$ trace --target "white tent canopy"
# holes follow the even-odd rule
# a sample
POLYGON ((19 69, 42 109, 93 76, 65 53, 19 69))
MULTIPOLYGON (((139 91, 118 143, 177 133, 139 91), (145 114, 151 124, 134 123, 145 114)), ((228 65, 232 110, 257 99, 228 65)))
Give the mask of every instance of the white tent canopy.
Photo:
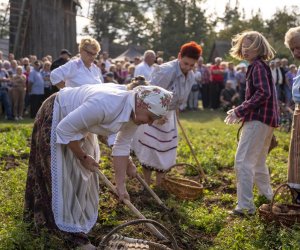
POLYGON ((124 52, 117 57, 112 60, 115 61, 121 61, 126 59, 124 58, 128 58, 130 60, 128 61, 133 61, 135 57, 141 57, 144 55, 132 46, 130 47, 124 52))

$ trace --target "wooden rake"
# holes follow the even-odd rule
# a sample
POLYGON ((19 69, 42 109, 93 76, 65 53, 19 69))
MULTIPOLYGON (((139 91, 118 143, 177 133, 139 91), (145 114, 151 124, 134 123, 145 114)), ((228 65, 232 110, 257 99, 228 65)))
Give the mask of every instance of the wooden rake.
POLYGON ((195 160, 201 175, 200 178, 205 179, 203 180, 207 181, 207 178, 202 167, 201 166, 197 158, 194 150, 189 139, 188 138, 182 125, 180 121, 178 116, 176 114, 177 122, 178 124, 181 129, 183 135, 188 145, 193 156, 195 160))

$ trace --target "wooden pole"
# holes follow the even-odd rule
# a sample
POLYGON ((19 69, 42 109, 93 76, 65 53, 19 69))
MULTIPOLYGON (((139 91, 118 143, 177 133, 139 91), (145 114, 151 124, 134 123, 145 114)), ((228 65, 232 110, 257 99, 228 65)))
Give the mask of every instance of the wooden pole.
MULTIPOLYGON (((110 188, 110 190, 118 196, 118 194, 116 188, 107 178, 98 168, 97 173, 100 178, 104 183, 104 184, 110 188)), ((127 205, 132 212, 139 218, 142 219, 146 219, 143 215, 128 199, 124 199, 123 201, 125 205, 127 205)), ((167 238, 158 231, 156 227, 155 227, 151 224, 147 223, 148 228, 152 231, 152 233, 156 235, 159 239, 163 240, 167 240, 167 238)))
POLYGON ((152 196, 158 203, 160 205, 165 209, 169 211, 169 210, 162 201, 156 194, 149 186, 143 178, 142 178, 138 173, 136 177, 138 180, 144 187, 152 196))
POLYGON ((179 116, 176 116, 178 124, 181 129, 183 135, 188 145, 195 160, 198 166, 200 172, 203 179, 207 180, 206 177, 206 176, 197 158, 194 150, 189 140, 181 123, 178 117, 179 116))

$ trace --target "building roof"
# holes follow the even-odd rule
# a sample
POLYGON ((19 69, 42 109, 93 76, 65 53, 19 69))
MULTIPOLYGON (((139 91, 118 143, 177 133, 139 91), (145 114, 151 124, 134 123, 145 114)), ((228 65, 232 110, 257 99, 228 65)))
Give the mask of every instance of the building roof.
POLYGON ((210 62, 214 62, 214 60, 216 57, 220 57, 224 58, 225 56, 229 54, 229 50, 231 49, 231 45, 230 41, 228 41, 216 40, 213 46, 210 54, 209 59, 210 62))
POLYGON ((128 49, 121 54, 112 60, 115 61, 120 61, 125 59, 126 58, 127 58, 131 61, 133 61, 135 57, 140 57, 144 55, 133 46, 130 46, 128 49))

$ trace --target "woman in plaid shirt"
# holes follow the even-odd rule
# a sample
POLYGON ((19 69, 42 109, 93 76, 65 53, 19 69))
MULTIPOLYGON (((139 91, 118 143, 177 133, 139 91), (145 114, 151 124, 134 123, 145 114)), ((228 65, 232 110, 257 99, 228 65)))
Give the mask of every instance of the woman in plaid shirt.
POLYGON ((233 37, 233 46, 231 50, 231 55, 236 58, 242 60, 247 60, 249 64, 246 75, 246 92, 245 101, 240 105, 234 109, 228 111, 228 115, 224 121, 228 124, 232 124, 241 121, 244 123, 235 158, 235 166, 237 182, 237 190, 238 204, 232 213, 241 215, 246 214, 255 214, 255 206, 253 200, 253 185, 256 184, 260 194, 271 200, 273 194, 270 182, 270 178, 268 169, 266 165, 266 159, 273 133, 274 128, 278 126, 279 117, 278 110, 278 105, 276 97, 276 89, 272 79, 271 70, 264 60, 270 60, 274 55, 274 50, 263 35, 255 31, 246 31, 233 37))

